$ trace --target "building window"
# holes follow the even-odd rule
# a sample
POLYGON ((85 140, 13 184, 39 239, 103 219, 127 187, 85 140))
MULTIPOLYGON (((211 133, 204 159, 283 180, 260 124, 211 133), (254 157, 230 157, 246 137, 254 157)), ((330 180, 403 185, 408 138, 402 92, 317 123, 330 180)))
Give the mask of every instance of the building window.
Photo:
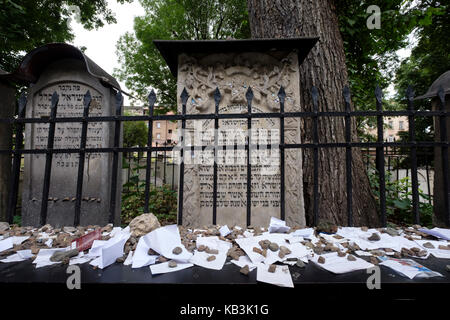
POLYGON ((391 134, 388 138, 388 142, 394 142, 394 136, 392 135, 391 134))
POLYGON ((156 125, 157 128, 161 128, 161 123, 159 122, 157 122, 156 125))
POLYGON ((162 136, 158 133, 156 136, 157 139, 160 139, 161 137, 162 136))
POLYGON ((393 126, 393 121, 389 121, 388 125, 389 123, 389 128, 391 128, 392 130, 393 126))
POLYGON ((169 128, 168 133, 171 134, 172 132, 171 128, 170 130, 169 128))
POLYGON ((399 130, 404 130, 404 122, 403 121, 399 121, 399 130))

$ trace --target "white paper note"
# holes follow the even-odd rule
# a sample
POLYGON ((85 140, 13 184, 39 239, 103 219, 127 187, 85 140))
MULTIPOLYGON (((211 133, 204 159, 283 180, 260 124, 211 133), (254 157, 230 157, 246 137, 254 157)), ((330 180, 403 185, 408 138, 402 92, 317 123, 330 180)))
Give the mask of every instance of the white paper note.
POLYGON ((165 262, 163 263, 155 264, 150 266, 150 269, 153 276, 158 274, 165 273, 173 272, 181 270, 192 267, 194 265, 191 263, 177 263, 177 267, 171 268, 168 266, 169 262, 165 262))
POLYGON ((167 258, 175 260, 181 262, 187 263, 193 255, 182 245, 179 232, 177 225, 169 225, 162 227, 158 228, 149 233, 145 236, 152 249, 167 258), (172 252, 175 247, 179 247, 182 248, 182 252, 177 255, 172 252))
POLYGON ((292 288, 294 287, 291 275, 288 266, 276 266, 276 269, 274 273, 268 271, 269 266, 264 264, 257 264, 257 281, 268 283, 282 287, 288 287, 292 288))
POLYGON ((269 233, 285 233, 289 231, 290 229, 291 228, 287 226, 285 221, 279 219, 271 216, 270 223, 268 230, 269 233))
POLYGON ((315 255, 309 259, 322 268, 336 274, 340 274, 350 272, 357 270, 361 270, 370 268, 374 266, 374 265, 362 259, 355 257, 356 261, 350 261, 347 259, 347 255, 343 257, 339 257, 336 252, 333 252, 321 255, 325 259, 325 263, 322 264, 318 262, 320 255, 315 255))

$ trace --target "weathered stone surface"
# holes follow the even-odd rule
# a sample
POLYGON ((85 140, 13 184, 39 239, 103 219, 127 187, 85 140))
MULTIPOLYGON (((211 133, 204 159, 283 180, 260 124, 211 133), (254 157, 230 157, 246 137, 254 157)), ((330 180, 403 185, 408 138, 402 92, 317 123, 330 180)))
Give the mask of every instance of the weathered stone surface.
POLYGON ((220 252, 216 249, 211 249, 207 247, 206 246, 205 252, 209 254, 213 254, 215 255, 219 253, 220 252))
POLYGON ((270 250, 275 252, 276 251, 279 249, 279 245, 277 243, 273 242, 271 242, 269 246, 269 248, 270 250))
POLYGON ((255 252, 262 255, 262 251, 263 252, 260 248, 254 247, 253 248, 253 252, 255 252))
POLYGON ((302 260, 298 259, 296 263, 296 266, 300 268, 304 268, 305 266, 305 264, 302 260))
POLYGON ((78 249, 71 249, 73 250, 63 251, 58 251, 53 254, 50 258, 50 261, 54 262, 58 262, 62 261, 66 258, 70 258, 75 256, 79 253, 78 249))
MULTIPOLYGON (((89 89, 92 99, 88 116, 108 116, 115 115, 115 91, 88 71, 85 63, 79 59, 65 58, 43 65, 36 83, 29 88, 27 96, 26 117, 31 119, 50 116, 51 96, 56 91, 59 95, 57 117, 80 117, 83 113, 83 97, 89 89)), ((46 154, 24 155, 24 172, 22 206, 22 225, 39 225, 41 202, 48 201, 47 222, 54 226, 71 226, 74 221, 74 201, 62 201, 67 198, 74 199, 76 190, 79 159, 79 153, 59 153, 53 155, 49 195, 49 199, 41 199, 46 154)), ((95 224, 105 225, 109 222, 111 195, 112 153, 86 153, 85 159, 83 191, 80 221, 80 225, 95 224)), ((114 139, 114 122, 91 122, 88 127, 86 148, 113 147, 114 139)), ((66 122, 56 124, 54 149, 67 148, 79 148, 81 137, 81 122, 66 122)), ((42 149, 47 147, 49 125, 44 123, 25 124, 25 149, 42 149)), ((114 214, 114 222, 117 226, 120 222, 122 175, 118 174, 117 193, 115 197, 116 208, 114 214)), ((119 166, 123 163, 119 157, 119 166)), ((55 55, 54 51, 48 53, 55 55)))
POLYGON ((379 263, 379 261, 376 257, 372 256, 370 258, 370 262, 375 265, 378 265, 379 263))
POLYGON ((268 240, 261 240, 260 242, 259 240, 259 245, 260 245, 262 249, 268 249, 269 245, 270 245, 270 241, 268 240))
POLYGON ((177 262, 173 260, 171 260, 168 264, 169 268, 173 268, 177 267, 177 262))
POLYGON ((387 227, 387 228, 383 230, 383 231, 391 236, 398 236, 399 234, 399 233, 396 229, 389 227, 387 227))
POLYGON ((442 250, 450 250, 450 246, 440 245, 437 247, 442 250))
MULTIPOLYGON (((285 112, 300 111, 298 56, 293 50, 258 53, 254 52, 235 52, 204 54, 181 54, 178 59, 177 98, 185 88, 190 95, 186 106, 188 114, 214 113, 214 91, 218 87, 221 94, 220 113, 241 113, 247 110, 246 92, 249 87, 253 88, 252 113, 276 112, 279 108, 278 92, 282 84, 286 92, 285 112)), ((270 216, 279 216, 280 166, 275 162, 279 157, 279 150, 264 151, 256 150, 252 153, 252 195, 251 222, 253 226, 269 226, 270 216)), ((197 227, 211 222, 213 168, 209 151, 197 152, 195 159, 205 159, 201 164, 194 163, 189 156, 185 163, 183 217, 183 225, 197 227)), ((228 173, 222 177, 217 192, 224 195, 217 202, 217 223, 223 225, 246 225, 245 187, 246 179, 246 150, 238 150, 232 153, 237 161, 230 161, 231 157, 225 162, 225 154, 219 150, 218 171, 228 173)), ((305 226, 302 174, 302 155, 300 149, 286 151, 285 183, 286 197, 286 223, 291 226, 305 226)), ((277 141, 275 130, 279 130, 279 119, 267 119, 252 120, 252 132, 271 132, 269 143, 277 141)), ((300 143, 300 119, 285 118, 285 143, 300 143)), ((246 130, 246 120, 220 119, 219 128, 236 137, 237 143, 241 143, 241 135, 237 133, 239 129, 246 130)), ((189 132, 193 132, 196 125, 204 132, 214 128, 214 120, 195 121, 187 120, 186 127, 189 132)), ((202 145, 213 144, 213 140, 204 137, 202 145)), ((181 97, 177 104, 181 108, 181 97)), ((255 235, 261 233, 255 230, 255 235)), ((221 141, 226 139, 218 137, 221 141)))
POLYGON ((205 251, 207 247, 204 245, 199 245, 197 249, 200 253, 201 252, 205 251))
POLYGON ((181 254, 182 250, 182 248, 180 247, 175 247, 172 251, 172 253, 177 255, 180 254, 181 254))
POLYGON ((9 230, 10 226, 9 227, 9 223, 5 222, 0 222, 0 231, 4 231, 9 230))
POLYGON ((376 233, 374 233, 367 239, 370 241, 378 241, 380 240, 380 236, 376 233))
POLYGON ((268 272, 273 273, 276 271, 276 265, 272 264, 271 264, 268 269, 268 272))
POLYGON ((240 273, 247 276, 249 273, 249 267, 250 266, 246 265, 240 269, 240 273))
POLYGON ((356 261, 356 258, 352 255, 350 253, 347 257, 347 260, 350 261, 356 261))
POLYGON ((413 251, 406 248, 402 248, 401 250, 401 254, 404 256, 413 256, 415 255, 413 251))
POLYGON ((133 236, 137 237, 145 235, 150 232, 160 227, 161 226, 157 218, 151 213, 146 213, 148 214, 143 214, 135 218, 130 222, 129 226, 133 236))
POLYGON ((280 251, 284 253, 286 255, 288 255, 292 253, 290 249, 285 246, 280 246, 280 251))
POLYGON ((64 232, 73 233, 77 231, 77 229, 75 227, 67 226, 63 228, 63 230, 64 232))
MULTIPOLYGON (((12 179, 12 159, 12 155, 9 153, 0 153, 0 221, 8 221, 7 210, 9 193, 11 189, 12 179)), ((0 80, 0 118, 13 118, 16 107, 16 90, 13 85, 5 81, 0 80)), ((0 122, 0 149, 5 150, 12 149, 13 124, 6 122, 0 122)), ((0 226, 0 232, 5 225, 0 226)), ((4 70, 0 70, 1 74, 4 70)))
POLYGON ((423 247, 430 249, 434 249, 435 248, 433 244, 429 242, 427 242, 423 244, 423 247))

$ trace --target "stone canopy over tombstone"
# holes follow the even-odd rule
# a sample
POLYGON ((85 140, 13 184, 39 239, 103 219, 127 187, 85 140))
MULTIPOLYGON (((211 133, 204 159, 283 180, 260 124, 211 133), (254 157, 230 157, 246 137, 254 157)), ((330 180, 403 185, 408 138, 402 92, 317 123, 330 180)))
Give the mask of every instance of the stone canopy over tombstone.
MULTIPOLYGON (((188 93, 187 114, 211 114, 215 113, 214 93, 217 87, 221 94, 219 113, 247 113, 246 92, 250 86, 253 90, 252 113, 274 113, 280 111, 278 92, 282 85, 286 92, 285 112, 301 111, 300 100, 299 65, 317 41, 316 37, 300 39, 205 41, 155 41, 173 74, 177 76, 178 111, 182 112, 180 96, 185 87, 188 93)), ((252 120, 252 144, 275 145, 272 150, 251 150, 251 208, 250 225, 255 226, 268 226, 271 216, 280 218, 280 154, 277 145, 280 141, 280 120, 276 118, 261 118, 252 120)), ((247 225, 247 154, 245 150, 218 150, 217 211, 217 224, 238 225, 243 226, 247 225)), ((190 152, 185 150, 185 162, 183 200, 183 226, 198 227, 212 223, 213 199, 213 154, 211 150, 190 152)), ((285 149, 285 221, 292 226, 305 226, 302 173, 302 155, 300 149, 285 149)), ((247 119, 219 119, 218 145, 244 144, 247 131, 247 119)), ((186 121, 187 145, 214 145, 214 120, 190 120, 186 121)), ((300 143, 300 118, 285 118, 284 123, 285 143, 300 143)))
MULTIPOLYGON (((24 59, 17 73, 32 83, 28 91, 26 114, 26 118, 45 118, 50 116, 51 95, 56 91, 59 96, 57 111, 57 117, 83 117, 83 97, 89 89, 92 99, 88 116, 110 116, 115 114, 115 92, 121 89, 117 82, 78 49, 67 44, 57 43, 43 46, 32 51, 24 59)), ((112 167, 112 153, 86 153, 85 158, 80 220, 80 225, 104 225, 109 222, 112 167)), ((79 160, 79 153, 54 153, 52 162, 49 195, 48 201, 47 222, 55 226, 73 225, 74 221, 76 189, 79 160)), ((24 175, 22 205, 22 225, 39 225, 46 154, 25 154, 24 159, 24 175)), ((114 122, 88 122, 86 148, 98 148, 113 147, 114 129, 114 122)), ((79 149, 81 139, 81 122, 56 123, 54 143, 54 149, 72 148, 79 149)), ((25 125, 25 149, 46 149, 49 129, 49 123, 34 123, 25 125)), ((121 180, 119 174, 114 217, 114 224, 120 224, 120 208, 121 180)), ((119 156, 119 167, 122 162, 119 156)))

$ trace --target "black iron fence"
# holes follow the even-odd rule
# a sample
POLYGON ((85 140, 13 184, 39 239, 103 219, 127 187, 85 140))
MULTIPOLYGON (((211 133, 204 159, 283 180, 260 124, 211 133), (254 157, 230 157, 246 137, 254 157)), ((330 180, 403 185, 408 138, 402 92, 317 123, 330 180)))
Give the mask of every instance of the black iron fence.
MULTIPOLYGON (((151 156, 151 162, 154 168, 151 173, 150 184, 157 186, 165 186, 174 191, 178 183, 177 178, 177 168, 176 159, 172 154, 172 152, 162 151, 164 152, 154 152, 151 156)), ((127 193, 131 191, 143 191, 142 182, 145 182, 145 177, 141 176, 147 172, 146 168, 147 158, 150 153, 144 152, 137 152, 135 153, 128 153, 124 156, 124 160, 122 168, 125 172, 125 177, 123 187, 123 192, 127 193)), ((174 146, 171 144, 162 144, 163 147, 174 146)))
MULTIPOLYGON (((247 186, 246 201, 247 225, 251 225, 251 190, 252 170, 250 152, 261 147, 269 149, 273 147, 280 148, 280 218, 285 219, 285 192, 284 188, 285 172, 284 154, 286 149, 313 149, 313 202, 314 224, 318 223, 320 216, 318 196, 319 176, 318 172, 319 162, 319 148, 345 148, 347 205, 347 222, 350 227, 353 223, 352 200, 353 194, 352 171, 352 148, 376 148, 376 166, 379 179, 379 202, 382 224, 386 225, 385 155, 384 148, 402 147, 410 149, 412 192, 412 213, 416 223, 420 223, 417 165, 417 149, 425 147, 440 147, 442 152, 442 165, 444 184, 446 224, 450 226, 450 220, 448 168, 448 146, 446 122, 445 100, 442 88, 439 101, 440 111, 418 111, 414 109, 412 88, 408 89, 407 96, 408 109, 400 111, 383 111, 381 89, 377 88, 375 92, 377 111, 350 111, 350 92, 347 86, 343 91, 345 106, 344 111, 319 111, 317 101, 318 91, 314 86, 311 90, 313 101, 313 111, 285 112, 284 107, 286 94, 282 86, 278 94, 280 106, 280 112, 264 113, 252 113, 253 92, 250 87, 246 93, 247 113, 220 114, 219 109, 221 94, 217 87, 214 95, 215 112, 211 114, 187 114, 186 105, 189 95, 185 88, 181 95, 181 114, 169 115, 154 115, 154 105, 157 99, 153 90, 148 97, 149 114, 140 116, 121 116, 123 98, 120 92, 116 95, 115 116, 89 116, 89 108, 91 101, 90 92, 86 93, 84 100, 84 112, 82 117, 57 117, 58 93, 54 92, 51 102, 51 113, 49 118, 25 118, 26 96, 20 97, 17 117, 0 121, 15 124, 15 147, 11 150, 0 150, 0 153, 13 154, 13 182, 9 196, 8 215, 11 223, 17 204, 21 156, 25 154, 46 154, 42 199, 48 199, 53 155, 59 153, 78 153, 80 157, 77 180, 74 220, 75 225, 79 224, 83 181, 84 159, 87 153, 113 153, 113 165, 110 204, 110 221, 113 222, 115 207, 115 196, 118 184, 119 153, 128 152, 156 152, 177 151, 181 157, 180 168, 178 202, 178 224, 183 223, 184 151, 204 150, 210 146, 186 145, 184 137, 180 137, 180 144, 176 146, 152 146, 152 129, 154 120, 174 120, 181 121, 182 133, 186 128, 186 120, 214 120, 215 133, 214 138, 213 191, 212 223, 216 225, 217 205, 217 149, 231 148, 246 150, 247 158, 247 186), (219 119, 247 119, 248 131, 251 131, 252 119, 275 118, 280 120, 280 142, 275 145, 269 144, 264 146, 251 143, 249 134, 244 145, 219 146, 217 132, 219 128, 219 119), (284 130, 284 122, 285 118, 313 118, 313 143, 285 143, 284 130), (77 122, 82 124, 80 149, 53 149, 56 122, 77 122), (148 121, 148 139, 146 147, 120 147, 120 130, 122 121, 148 121), (88 122, 115 122, 114 146, 106 148, 86 148, 88 122), (318 130, 318 122, 320 117, 345 117, 345 142, 319 143, 318 130), (387 116, 408 116, 409 124, 409 142, 383 142, 383 118, 387 116), (24 123, 49 123, 49 131, 46 149, 22 149, 24 123), (352 141, 351 117, 377 117, 377 142, 358 142, 352 141), (416 141, 415 124, 415 117, 436 117, 440 126, 440 142, 416 141)), ((146 157, 145 198, 144 210, 148 212, 152 165, 152 157, 146 157)), ((47 201, 42 201, 40 223, 45 225, 47 214, 47 201)))

